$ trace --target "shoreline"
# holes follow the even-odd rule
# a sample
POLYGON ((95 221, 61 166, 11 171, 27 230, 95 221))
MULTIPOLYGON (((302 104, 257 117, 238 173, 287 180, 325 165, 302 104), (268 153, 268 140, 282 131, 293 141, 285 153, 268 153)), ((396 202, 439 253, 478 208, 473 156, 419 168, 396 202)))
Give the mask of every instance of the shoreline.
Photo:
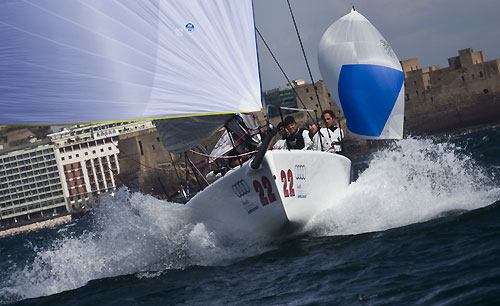
POLYGON ((71 214, 66 215, 38 222, 11 228, 4 230, 0 231, 0 238, 2 238, 19 234, 51 227, 71 222, 72 218, 71 214))
MULTIPOLYGON (((77 220, 79 216, 72 217, 72 213, 66 215, 33 223, 23 225, 2 230, 0 230, 0 238, 17 235, 28 232, 56 226, 71 222, 76 218, 77 220)), ((345 155, 351 159, 357 159, 362 158, 387 147, 387 141, 381 140, 348 139, 349 152, 345 155)), ((406 134, 404 138, 413 137, 452 137, 458 135, 464 135, 484 130, 492 129, 500 127, 500 122, 496 122, 497 123, 482 124, 454 129, 437 133, 421 134, 410 135, 412 134, 406 134)))
MULTIPOLYGON (((358 139, 350 137, 345 139, 347 150, 346 156, 351 159, 362 158, 388 147, 388 143, 389 143, 395 140, 372 140, 358 139)), ((412 134, 405 131, 404 139, 414 137, 424 137, 428 138, 445 137, 451 137, 459 135, 464 135, 476 132, 500 127, 500 122, 496 122, 494 123, 486 123, 473 126, 469 126, 432 133, 418 133, 412 134)))

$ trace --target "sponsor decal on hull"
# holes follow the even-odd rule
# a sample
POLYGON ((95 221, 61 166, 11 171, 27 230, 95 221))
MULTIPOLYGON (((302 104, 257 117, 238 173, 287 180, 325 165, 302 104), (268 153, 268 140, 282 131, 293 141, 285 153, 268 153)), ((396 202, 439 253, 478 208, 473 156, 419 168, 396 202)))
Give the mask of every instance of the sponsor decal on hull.
POLYGON ((243 199, 241 202, 243 207, 247 212, 249 214, 253 213, 255 211, 259 208, 258 204, 254 204, 256 203, 250 201, 250 199, 246 198, 250 193, 251 190, 249 185, 245 180, 241 179, 232 184, 232 190, 234 194, 238 197, 243 199))
POLYGON ((244 207, 246 209, 248 214, 250 214, 258 209, 259 207, 258 205, 252 202, 251 202, 247 199, 246 199, 242 201, 243 208, 244 207))
POLYGON ((308 194, 307 189, 307 169, 306 165, 300 164, 296 164, 294 167, 294 175, 297 182, 296 188, 297 198, 301 198, 303 199, 307 198, 308 194))
POLYGON ((250 193, 250 187, 246 181, 242 179, 241 179, 232 185, 232 190, 235 195, 240 198, 249 193, 250 193))

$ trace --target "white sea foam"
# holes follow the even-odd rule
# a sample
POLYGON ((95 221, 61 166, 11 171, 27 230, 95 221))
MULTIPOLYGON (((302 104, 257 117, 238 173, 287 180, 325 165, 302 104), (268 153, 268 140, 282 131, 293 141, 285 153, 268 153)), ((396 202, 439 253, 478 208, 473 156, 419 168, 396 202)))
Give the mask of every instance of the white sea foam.
POLYGON ((430 220, 450 211, 457 210, 471 210, 486 206, 500 199, 500 188, 493 184, 487 172, 476 165, 474 161, 460 149, 450 143, 428 139, 409 138, 396 142, 392 148, 381 151, 373 155, 368 167, 349 187, 346 193, 335 198, 335 202, 325 211, 309 222, 305 230, 320 235, 335 235, 356 234, 384 230, 430 220))
POLYGON ((38 249, 34 248, 35 258, 12 274, 9 281, 10 285, 0 291, 6 294, 20 298, 28 298, 49 295, 80 287, 92 280, 121 275, 135 274, 139 277, 154 277, 163 271, 170 269, 180 269, 193 265, 225 265, 241 258, 261 253, 268 249, 268 243, 264 241, 245 242, 236 239, 229 241, 217 233, 207 231, 203 224, 194 222, 189 208, 183 205, 165 202, 143 194, 130 192, 124 189, 119 191, 114 199, 96 209, 93 218, 94 226, 83 234, 75 237, 70 235, 71 228, 59 232, 67 237, 56 239, 49 248, 38 249))

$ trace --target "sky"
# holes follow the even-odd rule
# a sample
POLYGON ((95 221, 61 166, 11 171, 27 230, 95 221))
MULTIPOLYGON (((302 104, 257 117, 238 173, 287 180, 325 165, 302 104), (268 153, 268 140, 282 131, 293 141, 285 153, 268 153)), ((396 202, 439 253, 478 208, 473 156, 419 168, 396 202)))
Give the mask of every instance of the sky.
MULTIPOLYGON (((335 21, 349 12, 353 4, 358 12, 365 16, 379 31, 390 44, 400 60, 418 58, 420 68, 439 64, 441 68, 448 67, 448 58, 457 56, 460 49, 472 48, 476 51, 483 51, 486 60, 490 60, 500 58, 500 1, 496 0, 410 0, 289 0, 291 5, 311 68, 314 81, 321 79, 317 62, 317 48, 324 31, 335 21)), ((299 79, 310 80, 290 14, 286 0, 253 0, 256 26, 277 58, 290 80, 299 79)), ((285 85, 287 81, 268 52, 262 41, 258 39, 262 86, 264 91, 285 85)))

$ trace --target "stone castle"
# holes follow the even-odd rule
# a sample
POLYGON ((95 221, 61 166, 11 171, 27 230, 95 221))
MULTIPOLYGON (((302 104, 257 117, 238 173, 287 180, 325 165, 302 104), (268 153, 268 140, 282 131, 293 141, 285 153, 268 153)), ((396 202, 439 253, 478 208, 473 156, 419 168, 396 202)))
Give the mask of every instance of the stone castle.
POLYGON ((445 132, 461 128, 483 124, 496 123, 500 121, 500 59, 486 61, 482 51, 474 52, 472 48, 457 51, 459 55, 448 59, 449 67, 443 68, 436 66, 420 68, 417 59, 410 59, 401 62, 405 79, 405 130, 411 134, 424 134, 445 132))

